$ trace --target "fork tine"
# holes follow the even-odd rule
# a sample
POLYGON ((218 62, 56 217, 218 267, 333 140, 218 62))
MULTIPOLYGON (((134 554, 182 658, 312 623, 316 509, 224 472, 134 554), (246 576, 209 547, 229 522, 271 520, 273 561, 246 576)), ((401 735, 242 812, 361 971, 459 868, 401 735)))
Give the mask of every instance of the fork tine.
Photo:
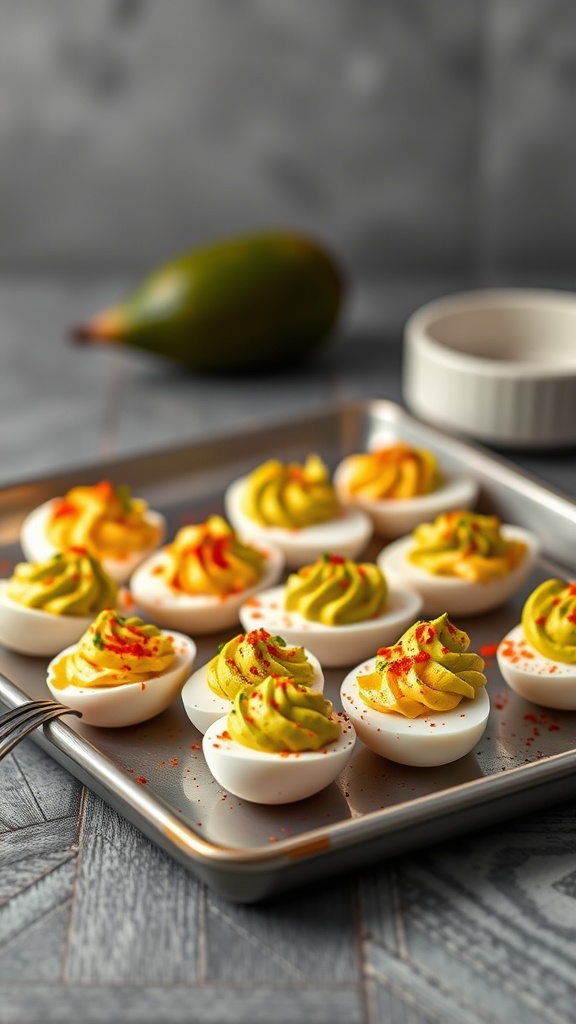
POLYGON ((81 712, 70 708, 57 702, 48 700, 40 700, 26 703, 10 710, 0 717, 0 760, 4 757, 26 736, 36 728, 50 720, 64 714, 74 714, 81 717, 81 712))
POLYGON ((33 712, 45 708, 52 708, 60 705, 56 701, 49 699, 43 700, 35 700, 26 702, 8 710, 0 716, 0 735, 2 732, 3 726, 8 723, 23 716, 26 717, 33 712))

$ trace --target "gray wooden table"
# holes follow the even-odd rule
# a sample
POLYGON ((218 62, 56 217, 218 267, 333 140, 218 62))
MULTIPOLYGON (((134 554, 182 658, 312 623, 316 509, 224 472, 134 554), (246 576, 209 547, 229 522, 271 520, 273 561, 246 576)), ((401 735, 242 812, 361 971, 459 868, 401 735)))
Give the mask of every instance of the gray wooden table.
MULTIPOLYGON (((233 905, 216 896, 27 740, 0 765, 0 1022, 220 1022, 390 1024, 567 1023, 576 1021, 576 815, 572 806, 561 806, 451 841, 252 906, 233 905)), ((32 285, 14 282, 0 286, 0 484, 14 483, 65 467, 105 462, 111 456, 159 448, 356 397, 400 398, 400 351, 392 338, 345 333, 301 374, 287 368, 281 379, 196 378, 148 357, 124 353, 74 350, 64 340, 65 328, 118 292, 119 282, 67 284, 56 282, 32 285)), ((520 465, 568 493, 576 494, 574 452, 517 455, 520 465)))

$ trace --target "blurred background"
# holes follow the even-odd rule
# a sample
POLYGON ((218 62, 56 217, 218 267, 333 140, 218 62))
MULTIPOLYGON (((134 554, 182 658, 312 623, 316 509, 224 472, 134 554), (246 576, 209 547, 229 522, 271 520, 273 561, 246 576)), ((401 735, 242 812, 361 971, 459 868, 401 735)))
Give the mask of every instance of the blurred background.
MULTIPOLYGON (((146 390, 151 373, 168 378, 172 372, 140 359, 71 350, 64 342, 67 326, 117 298, 142 275, 178 252, 218 238, 270 227, 291 227, 319 237, 340 260, 348 279, 348 303, 331 358, 319 368, 340 396, 343 366, 373 361, 383 346, 399 347, 405 318, 424 301, 447 292, 489 284, 533 284, 573 289, 576 276, 576 31, 571 0, 163 0, 0 0, 0 354, 13 376, 0 387, 0 398, 18 417, 18 436, 26 440, 23 412, 35 377, 45 403, 53 449, 71 458, 173 440, 196 430, 187 402, 195 386, 172 375, 170 409, 155 408, 157 431, 124 420, 116 408, 121 371, 124 403, 131 403, 131 386, 146 390), (62 408, 89 372, 105 396, 93 410, 83 393, 79 407, 62 408), (72 440, 63 418, 78 412, 78 429, 72 440), (79 416, 94 418, 87 435, 79 416)), ((30 437, 28 469, 47 459, 30 437)), ((218 392, 234 405, 236 393, 220 382, 218 392)))

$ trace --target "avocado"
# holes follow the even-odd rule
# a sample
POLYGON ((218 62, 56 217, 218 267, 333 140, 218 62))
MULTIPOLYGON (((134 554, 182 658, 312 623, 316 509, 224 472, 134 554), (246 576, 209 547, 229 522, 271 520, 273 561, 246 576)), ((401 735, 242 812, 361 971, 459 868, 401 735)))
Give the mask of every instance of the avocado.
POLYGON ((231 238, 191 250, 158 268, 118 305, 104 311, 74 331, 75 340, 120 343, 173 359, 195 370, 208 371, 254 369, 282 364, 301 358, 327 338, 336 324, 344 294, 344 282, 337 264, 321 244, 297 232, 273 231, 231 238))

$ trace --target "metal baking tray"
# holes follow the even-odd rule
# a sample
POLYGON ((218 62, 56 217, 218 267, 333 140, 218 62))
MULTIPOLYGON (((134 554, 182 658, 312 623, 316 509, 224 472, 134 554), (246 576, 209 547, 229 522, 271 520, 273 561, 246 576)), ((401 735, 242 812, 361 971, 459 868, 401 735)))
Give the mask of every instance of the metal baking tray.
MULTIPOLYGON (((310 416, 167 451, 95 465, 5 488, 0 494, 0 575, 6 576, 21 555, 17 537, 22 519, 33 507, 79 483, 93 483, 104 477, 127 485, 167 516, 170 537, 182 524, 221 510, 225 486, 266 458, 300 459, 316 450, 332 468, 345 454, 361 450, 377 437, 389 440, 397 436, 435 451, 445 469, 475 475, 481 486, 480 508, 536 532, 544 555, 522 593, 496 612, 456 622, 470 634, 472 650, 485 652, 491 712, 486 733, 473 752, 453 764, 434 769, 405 768, 377 756, 359 744, 347 771, 323 793, 291 805, 268 807, 246 803, 223 792, 204 766, 200 735, 188 720, 179 699, 162 716, 134 728, 98 730, 71 719, 52 722, 34 733, 34 741, 169 853, 226 898, 242 902, 257 901, 277 891, 322 878, 572 797, 576 790, 576 713, 552 712, 526 702, 506 687, 491 653, 499 640, 518 620, 524 598, 539 581, 553 575, 571 576, 576 571, 576 504, 479 447, 466 444, 423 425, 391 402, 376 400, 345 404, 310 416)), ((46 659, 22 656, 0 649, 0 699, 8 708, 47 694, 45 679, 46 659)), ((209 660, 220 641, 235 634, 230 630, 199 639, 196 666, 209 660)), ((326 671, 326 693, 339 708, 339 685, 347 669, 326 671)), ((383 542, 375 540, 367 556, 374 557, 383 542)))

